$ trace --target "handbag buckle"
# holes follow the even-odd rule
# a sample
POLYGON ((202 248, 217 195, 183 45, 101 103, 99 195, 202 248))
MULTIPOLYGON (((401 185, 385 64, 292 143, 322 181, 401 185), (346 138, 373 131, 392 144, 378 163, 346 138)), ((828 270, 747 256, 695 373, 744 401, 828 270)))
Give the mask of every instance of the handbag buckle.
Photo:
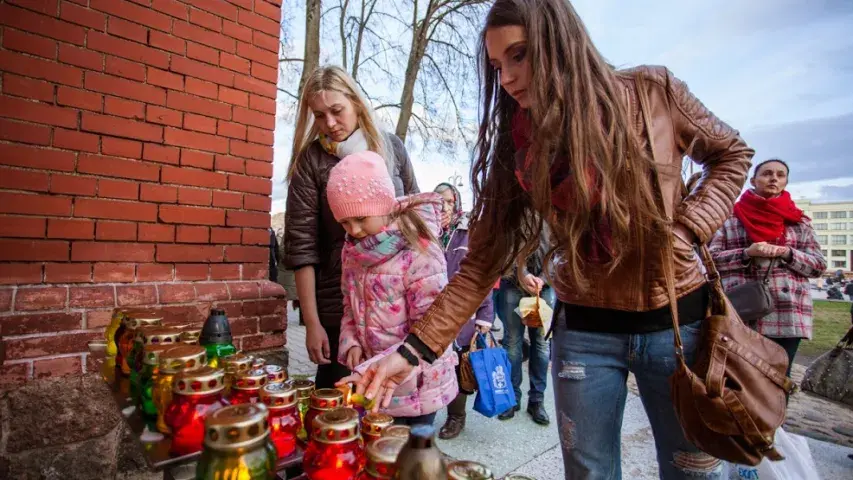
POLYGON ((676 357, 683 359, 684 355, 684 351, 683 346, 679 345, 675 347, 675 353, 676 357))

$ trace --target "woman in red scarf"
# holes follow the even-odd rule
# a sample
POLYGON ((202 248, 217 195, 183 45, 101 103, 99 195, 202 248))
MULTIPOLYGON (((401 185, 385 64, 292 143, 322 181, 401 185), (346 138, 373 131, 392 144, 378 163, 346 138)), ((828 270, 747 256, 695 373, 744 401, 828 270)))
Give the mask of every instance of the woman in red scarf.
POLYGON ((770 288, 774 301, 775 311, 758 321, 756 330, 785 348, 789 357, 788 375, 801 339, 812 337, 812 302, 808 278, 817 278, 824 272, 826 265, 809 218, 796 207, 787 190, 789 166, 776 158, 759 163, 750 182, 754 188, 744 193, 735 205, 733 214, 715 236, 709 247, 727 290, 748 282, 761 279, 768 268, 772 268, 769 276, 770 288))

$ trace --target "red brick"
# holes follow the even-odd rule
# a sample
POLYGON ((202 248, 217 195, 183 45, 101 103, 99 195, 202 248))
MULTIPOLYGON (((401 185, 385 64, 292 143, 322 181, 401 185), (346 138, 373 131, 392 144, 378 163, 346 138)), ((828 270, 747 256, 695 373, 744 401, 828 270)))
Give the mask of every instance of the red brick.
POLYGON ((226 104, 208 100, 179 92, 169 91, 167 101, 167 106, 174 109, 229 120, 231 116, 231 107, 226 104))
MULTIPOLYGON (((72 86, 82 86, 83 82, 83 71, 77 68, 59 64, 54 62, 23 55, 3 50, 0 53, 0 65, 2 65, 5 71, 16 73, 30 77, 41 79, 72 86)), ((232 80, 228 85, 233 85, 233 73, 232 80)))
POLYGON ((104 136, 102 139, 102 153, 109 155, 138 159, 142 158, 142 143, 140 142, 104 136))
MULTIPOLYGON (((0 284, 13 285, 37 283, 41 283, 42 279, 42 268, 40 264, 26 263, 4 263, 0 265, 0 284)), ((0 240, 0 245, 17 247, 16 243, 24 243, 29 244, 34 242, 7 240, 0 240)), ((4 256, 14 252, 0 252, 0 256, 4 256)), ((28 260, 31 258, 18 258, 21 260, 28 260)), ((17 255, 25 257, 33 255, 17 255)), ((4 309, 9 310, 11 306, 4 309)), ((19 251, 18 253, 28 253, 19 251)), ((11 296, 8 301, 11 302, 11 296)))
POLYGON ((215 169, 218 170, 239 173, 245 173, 245 161, 242 159, 226 156, 221 155, 217 155, 216 158, 215 169))
POLYGON ((31 363, 7 363, 4 365, 0 366, 0 388, 7 387, 14 387, 25 383, 31 379, 30 371, 31 363))
POLYGON ((37 380, 47 378, 52 378, 81 375, 83 372, 82 362, 83 358, 80 354, 72 356, 53 358, 33 361, 33 378, 37 380))
MULTIPOLYGON (((100 146, 100 139, 98 135, 89 134, 73 130, 69 130, 58 128, 54 129, 53 146, 55 147, 87 152, 98 153, 100 146)), ((73 153, 71 157, 73 160, 73 153)))
POLYGON ((159 166, 136 161, 120 159, 121 158, 103 156, 88 154, 80 154, 78 160, 77 171, 80 173, 87 173, 114 177, 140 180, 157 181, 159 178, 159 166))
POLYGON ((253 29, 258 30, 269 35, 278 35, 279 31, 279 22, 257 15, 246 10, 239 10, 238 23, 253 29))
POLYGON ((114 17, 110 17, 108 24, 107 31, 109 34, 135 41, 141 43, 146 43, 148 39, 148 29, 140 25, 133 23, 114 17))
POLYGON ((159 302, 163 304, 186 303, 195 301, 196 297, 193 285, 179 284, 170 284, 168 285, 159 285, 157 286, 159 293, 159 302))
POLYGON ((157 217, 157 205, 153 204, 97 199, 76 198, 75 203, 75 216, 79 217, 98 218, 120 220, 142 221, 155 222, 157 217))
POLYGON ((268 114, 246 109, 241 107, 233 107, 233 121, 240 123, 242 123, 269 130, 273 130, 275 127, 275 115, 268 114))
POLYGON ((211 227, 211 235, 210 242, 214 244, 239 244, 241 241, 241 230, 238 228, 223 228, 211 227))
POLYGON ((60 40, 79 45, 83 45, 86 36, 85 29, 59 20, 41 15, 21 9, 13 7, 6 3, 0 5, 0 24, 9 26, 43 36, 60 40))
POLYGON ((181 55, 184 55, 186 50, 186 41, 168 34, 155 31, 149 31, 148 45, 174 53, 181 55))
POLYGON ((221 68, 212 66, 183 57, 177 57, 173 57, 169 68, 172 71, 192 77, 210 81, 222 85, 233 86, 235 81, 234 73, 223 71, 221 68))
POLYGON ((182 206, 166 205, 160 205, 159 210, 159 220, 165 223, 199 225, 224 225, 225 221, 225 211, 220 209, 212 208, 203 208, 182 206))
POLYGON ((167 225, 150 223, 140 223, 138 226, 138 241, 143 242, 173 242, 175 238, 175 227, 171 225, 167 225))
MULTIPOLYGON (((242 140, 246 140, 247 136, 247 127, 244 125, 220 120, 218 123, 218 128, 217 132, 219 135, 242 140)), ((238 173, 242 173, 241 169, 238 173)))
POLYGON ((281 12, 280 3, 277 4, 278 6, 273 5, 265 1, 259 0, 254 0, 254 12, 264 16, 276 22, 279 22, 281 18, 281 12))
POLYGON ((222 0, 186 0, 186 3, 221 17, 231 20, 237 20, 237 8, 233 5, 229 4, 222 0))
POLYGON ((278 51, 280 46, 278 37, 267 35, 258 31, 253 31, 252 43, 256 46, 274 53, 277 57, 278 51))
POLYGON ((111 323, 112 313, 112 309, 105 309, 103 310, 89 310, 85 312, 85 328, 89 329, 104 328, 111 323))
POLYGON ((177 165, 179 165, 180 149, 172 147, 167 147, 150 143, 145 143, 143 150, 143 159, 156 162, 177 165))
POLYGON ((188 18, 188 7, 174 0, 153 0, 152 7, 153 9, 177 18, 185 20, 188 18))
POLYGON ((94 281, 109 283, 115 282, 120 283, 128 283, 134 281, 135 266, 131 263, 96 263, 94 266, 94 281))
POLYGON ((176 232, 176 242, 181 243, 192 243, 205 244, 209 243, 209 228, 207 227, 179 225, 176 232))
POLYGON ((248 141, 260 144, 267 145, 273 145, 274 141, 274 131, 261 129, 254 127, 248 127, 248 141))
POLYGON ((221 52, 219 58, 219 65, 224 68, 246 75, 250 75, 250 62, 244 58, 239 56, 221 52))
MULTIPOLYGON (((7 340, 7 359, 21 359, 67 354, 88 352, 88 341, 102 337, 102 333, 94 332, 85 332, 51 336, 14 339, 7 340)), ((54 368, 55 366, 40 367, 40 372, 47 368, 54 368)))
POLYGON ((224 20, 222 33, 230 37, 244 41, 248 42, 252 41, 252 30, 248 28, 226 20, 224 20))
POLYGON ((263 228, 269 228, 270 224, 270 217, 269 213, 253 212, 248 212, 228 210, 226 222, 227 226, 263 228))
POLYGON ((141 82, 145 81, 146 66, 145 65, 116 57, 107 55, 104 70, 106 73, 141 82))
POLYGON ((38 238, 45 238, 46 224, 46 219, 33 217, 23 217, 0 215, 0 237, 38 238))
POLYGON ((115 306, 115 294, 114 287, 110 286, 96 286, 94 287, 71 287, 69 294, 69 307, 111 307, 115 306))
POLYGON ((234 191, 238 191, 250 193, 256 193, 266 195, 271 195, 272 185, 271 180, 239 175, 228 175, 228 189, 234 191))
POLYGON ((56 102, 58 105, 71 106, 79 108, 98 112, 102 112, 102 102, 103 96, 99 94, 83 90, 60 86, 57 91, 56 102))
POLYGON ((3 73, 3 92, 16 96, 27 98, 27 99, 40 100, 48 102, 53 102, 54 98, 54 85, 44 81, 27 78, 7 73, 3 73))
MULTIPOLYGON (((0 111, 4 117, 51 125, 73 128, 77 127, 77 110, 48 105, 7 96, 0 96, 0 111)), ((227 144, 227 139, 222 140, 227 144)))
POLYGON ((270 98, 276 98, 277 92, 277 88, 275 82, 262 81, 251 77, 252 76, 236 75, 234 81, 234 87, 241 90, 258 94, 270 98))
POLYGON ((102 71, 104 67, 104 55, 96 52, 66 44, 60 42, 59 47, 59 53, 58 58, 60 62, 85 68, 91 70, 102 71))
MULTIPOLYGON (((284 299, 287 294, 283 286, 275 282, 270 281, 265 279, 265 276, 263 281, 259 282, 261 289, 261 298, 270 298, 272 297, 284 299)), ((244 267, 245 270, 245 264, 244 267)))
POLYGON ((240 265, 211 265, 211 280, 232 280, 240 278, 240 265))
POLYGON ((242 208, 242 194, 233 192, 225 192, 213 191, 213 206, 219 207, 238 208, 242 208))
POLYGON ((141 6, 122 0, 90 0, 90 8, 123 18, 129 20, 166 32, 170 32, 171 19, 167 16, 157 12, 148 7, 141 6))
POLYGON ((167 68, 169 65, 169 57, 167 53, 141 44, 100 33, 99 32, 89 31, 87 45, 91 50, 114 55, 134 61, 161 68, 167 68))
POLYGON ((246 175, 265 177, 263 178, 272 178, 273 172, 273 164, 269 162, 262 161, 258 161, 246 160, 246 175))
POLYGON ((19 287, 15 296, 15 300, 14 311, 21 311, 53 310, 65 308, 67 301, 68 287, 19 287))
POLYGON ((144 103, 107 96, 104 103, 104 113, 138 120, 144 120, 145 116, 145 105, 144 103))
POLYGON ((50 193, 78 195, 83 196, 94 196, 96 193, 97 183, 94 178, 66 175, 53 174, 51 178, 50 193))
POLYGON ((123 222, 98 221, 96 229, 96 240, 119 241, 136 241, 137 237, 136 233, 137 227, 137 223, 123 222))
MULTIPOLYGON (((154 258, 154 245, 138 243, 85 242, 83 241, 77 241, 72 244, 72 250, 71 255, 72 261, 94 261, 117 262, 152 262, 154 258)), ((99 265, 95 265, 96 278, 99 265)))
POLYGON ((91 221, 87 220, 57 219, 52 218, 48 220, 47 235, 50 238, 77 239, 90 239, 94 238, 94 231, 95 223, 91 221))
POLYGON ((202 61, 212 65, 219 65, 219 53, 217 50, 192 42, 187 42, 187 51, 186 56, 190 58, 202 61))
MULTIPOLYGON (((226 300, 231 299, 225 283, 218 282, 216 283, 199 283, 195 285, 196 295, 198 301, 213 301, 226 300)), ((225 266, 223 265, 216 265, 216 267, 225 266)))
POLYGON ((0 140, 11 141, 22 143, 27 143, 41 145, 50 145, 50 129, 49 127, 0 119, 0 140))
POLYGON ((178 127, 182 127, 183 115, 181 112, 156 106, 148 105, 146 111, 146 120, 149 122, 156 123, 178 127))
POLYGON ((272 67, 265 66, 258 62, 253 61, 251 65, 251 76, 263 81, 271 83, 275 83, 277 80, 277 76, 278 74, 276 69, 272 67))
MULTIPOLYGON (((175 265, 175 281, 190 281, 207 280, 209 268, 207 264, 186 264, 182 265, 175 265)), ((203 300, 200 297, 199 300, 203 300)))
POLYGON ((45 277, 44 281, 47 283, 87 283, 92 281, 92 264, 88 263, 45 263, 45 277))
POLYGON ((33 194, 15 193, 0 191, 0 213, 6 213, 30 215, 44 215, 67 216, 71 215, 71 199, 68 197, 58 197, 33 194))
POLYGON ((186 262, 223 262, 223 251, 221 246, 182 245, 172 244, 158 244, 156 258, 157 262, 173 262, 177 263, 186 262))
POLYGON ((178 203, 188 205, 211 206, 211 191, 206 189, 197 189, 180 187, 178 191, 178 203))
POLYGON ((193 130, 206 133, 215 134, 217 133, 216 124, 217 120, 214 118, 188 113, 184 116, 184 129, 193 130))
MULTIPOLYGON (((65 241, 50 240, 0 239, 0 261, 67 261, 69 257, 69 242, 65 241)), ((41 283, 41 264, 25 264, 21 265, 9 264, 0 264, 0 283, 41 283)))
POLYGON ((120 137, 133 138, 133 139, 157 142, 163 141, 163 131, 162 127, 148 124, 147 123, 111 116, 100 115, 87 112, 83 112, 81 129, 85 131, 90 131, 120 137))
POLYGON ((228 149, 228 139, 208 134, 193 132, 167 127, 165 130, 164 141, 166 144, 219 153, 227 153, 228 149))
POLYGON ((88 27, 100 31, 105 31, 106 16, 101 13, 85 8, 71 4, 64 0, 61 5, 60 14, 60 18, 69 22, 88 27))
MULTIPOLYGON (((242 266, 242 280, 260 280, 267 279, 269 275, 268 263, 244 263, 242 266)), ((266 296, 262 290, 262 297, 266 296)))
POLYGON ((139 184, 134 182, 117 181, 113 180, 101 179, 99 181, 98 196, 108 198, 125 199, 138 200, 139 196, 139 184))
POLYGON ((194 8, 190 10, 189 22, 193 24, 198 25, 216 32, 220 32, 222 28, 222 19, 210 14, 194 8))
POLYGON ((250 97, 250 109, 256 110, 275 115, 276 111, 276 103, 274 99, 270 99, 253 93, 250 97))
MULTIPOLYGON (((227 317, 232 318, 240 318, 242 315, 242 302, 216 302, 213 306, 224 311, 227 317)), ((235 347, 238 345, 239 339, 234 342, 235 347)))
POLYGON ((244 198, 244 209, 249 210, 265 212, 270 212, 272 205, 272 199, 268 196, 260 196, 250 195, 246 194, 244 198))
POLYGON ((8 3, 36 12, 53 17, 57 16, 58 6, 58 0, 7 0, 8 3))
POLYGON ((157 281, 171 281, 173 278, 173 265, 169 264, 139 264, 137 267, 136 279, 140 282, 157 281))
POLYGON ((190 77, 187 77, 186 84, 186 91, 189 93, 210 99, 216 100, 218 96, 218 88, 220 88, 217 84, 210 82, 190 77))
POLYGON ((183 185, 224 189, 226 185, 226 176, 222 174, 189 168, 181 168, 169 166, 163 166, 161 180, 164 183, 183 185))
POLYGON ((214 168, 214 156, 211 154, 184 149, 182 149, 180 162, 182 166, 189 166, 211 170, 214 168))
POLYGON ((157 69, 152 67, 148 67, 147 83, 154 85, 160 86, 175 90, 184 90, 184 77, 164 70, 157 69))
POLYGON ((236 337, 247 335, 255 334, 259 332, 258 327, 258 318, 240 318, 234 318, 230 319, 231 328, 232 334, 236 337))
POLYGON ((233 246, 227 246, 225 249, 225 262, 262 262, 269 257, 269 247, 255 247, 233 246))
POLYGON ((161 88, 126 79, 94 72, 86 72, 84 85, 86 89, 98 92, 104 93, 157 105, 165 105, 166 99, 166 92, 161 88))
POLYGON ((140 189, 140 200, 145 201, 161 203, 177 203, 177 188, 175 187, 154 184, 142 183, 140 189))
MULTIPOLYGON (((270 299, 246 302, 244 305, 244 315, 249 316, 257 315, 258 316, 276 316, 277 322, 273 326, 269 326, 267 330, 281 330, 285 328, 286 324, 286 301, 283 297, 279 299, 270 299)), ((265 296, 262 290, 261 297, 265 296)))
POLYGON ((208 45, 222 51, 233 53, 236 51, 236 41, 230 37, 181 21, 175 21, 172 33, 176 36, 184 39, 194 41, 204 45, 208 45))
POLYGON ((259 62, 270 67, 277 68, 278 66, 278 58, 277 51, 274 53, 257 47, 251 44, 243 42, 237 42, 237 55, 240 57, 252 60, 252 61, 259 62))
POLYGON ((47 173, 38 171, 22 170, 0 167, 0 188, 15 190, 19 190, 40 191, 44 192, 48 191, 49 177, 47 173))
POLYGON ((2 45, 8 49, 23 52, 50 59, 56 59, 57 53, 57 42, 46 38, 10 29, 6 29, 4 33, 2 45))
POLYGON ((83 313, 39 313, 0 317, 0 329, 2 329, 4 336, 25 335, 51 333, 72 330, 79 330, 82 326, 83 313))
POLYGON ((151 285, 145 286, 116 286, 116 292, 117 302, 119 306, 149 305, 157 303, 157 294, 155 286, 151 285))
MULTIPOLYGON (((261 333, 280 333, 285 331, 287 327, 286 314, 275 313, 275 314, 261 317, 259 323, 259 329, 261 333)), ((278 303, 284 303, 279 301, 278 303)))
MULTIPOLYGON (((246 245, 269 245, 270 239, 270 235, 268 229, 258 229, 244 228, 242 232, 242 243, 246 245)), ((248 261, 255 261, 253 260, 245 260, 248 261)))

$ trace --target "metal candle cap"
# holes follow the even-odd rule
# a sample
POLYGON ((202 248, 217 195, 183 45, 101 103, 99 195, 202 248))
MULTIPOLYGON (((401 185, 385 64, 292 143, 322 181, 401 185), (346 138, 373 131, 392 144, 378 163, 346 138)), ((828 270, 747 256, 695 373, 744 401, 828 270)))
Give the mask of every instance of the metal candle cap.
POLYGON ((249 371, 253 360, 253 357, 240 352, 220 358, 220 361, 227 375, 235 375, 244 373, 249 371))
MULTIPOLYGON (((391 465, 395 463, 400 452, 406 444, 406 440, 402 438, 388 437, 377 439, 366 447, 366 455, 369 463, 366 470, 370 471, 375 464, 382 464, 391 465)), ((375 476, 379 472, 369 472, 375 476)))
POLYGON ((267 374, 268 383, 284 383, 287 379, 287 372, 282 366, 270 364, 263 367, 267 374))
POLYGON ((179 343, 181 333, 180 330, 168 327, 158 327, 154 328, 146 328, 140 329, 140 337, 143 345, 175 345, 179 343))
POLYGON ((494 477, 491 471, 483 465, 472 461, 458 461, 448 464, 448 480, 494 480, 494 477))
POLYGON ((268 436, 268 409, 262 404, 240 404, 222 408, 208 415, 205 420, 205 434, 204 443, 205 447, 217 450, 236 450, 251 447, 265 440, 268 436))
POLYGON ((314 390, 310 397, 309 407, 314 409, 324 411, 345 406, 344 405, 344 396, 342 392, 336 389, 323 388, 314 390))
POLYGON ((143 364, 148 365, 155 366, 159 366, 159 359, 162 352, 174 347, 171 345, 145 345, 143 349, 143 364))
POLYGON ((316 441, 327 444, 342 443, 350 442, 359 438, 359 416, 357 411, 351 408, 344 407, 331 410, 322 413, 313 419, 311 428, 312 430, 312 438, 316 441))
POLYGON ((377 412, 372 412, 365 415, 361 420, 362 426, 362 434, 367 435, 380 436, 385 429, 393 425, 394 419, 389 415, 377 412))
POLYGON ((180 337, 180 342, 187 344, 195 345, 199 344, 199 341, 201 333, 201 327, 197 326, 190 326, 192 327, 183 328, 180 337))
POLYGON ((266 365, 266 361, 264 358, 260 357, 254 357, 252 363, 252 369, 261 369, 265 367, 266 365))
POLYGON ((404 439, 408 440, 410 433, 410 427, 405 425, 393 425, 388 427, 384 430, 382 434, 382 438, 391 437, 404 439))
POLYGON ((180 395, 205 395, 219 392, 224 389, 224 370, 205 366, 195 370, 186 370, 178 373, 173 380, 173 393, 180 395))
POLYGON ((503 480, 537 480, 534 478, 526 475, 518 474, 509 474, 505 476, 503 480))
POLYGON ((290 385, 282 383, 268 384, 261 389, 259 393, 260 399, 270 410, 275 410, 294 407, 297 402, 297 390, 290 385))
POLYGON ((315 388, 315 383, 310 380, 301 379, 291 380, 290 384, 297 390, 297 397, 300 399, 306 399, 310 397, 315 388))
POLYGON ((251 370, 247 372, 236 374, 232 380, 231 387, 232 389, 241 390, 246 390, 251 391, 260 389, 267 384, 267 375, 266 371, 259 369, 255 370, 251 370))
POLYGON ((130 311, 125 313, 124 319, 124 323, 127 329, 134 330, 144 326, 153 326, 162 325, 163 315, 152 311, 130 311))
POLYGON ((202 346, 188 345, 177 345, 170 348, 160 354, 160 359, 159 368, 161 373, 168 374, 175 374, 184 370, 193 370, 198 369, 206 365, 207 361, 207 356, 206 351, 202 346))
POLYGON ((201 345, 216 344, 232 344, 232 336, 229 322, 225 314, 225 311, 221 309, 212 309, 208 318, 203 325, 200 340, 201 345))

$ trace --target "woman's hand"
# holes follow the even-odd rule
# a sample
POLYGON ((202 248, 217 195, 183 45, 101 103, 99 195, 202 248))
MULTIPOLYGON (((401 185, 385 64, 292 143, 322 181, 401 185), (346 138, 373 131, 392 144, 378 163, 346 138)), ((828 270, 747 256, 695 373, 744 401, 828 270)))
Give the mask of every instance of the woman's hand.
POLYGON ((394 391, 408 378, 414 368, 403 356, 396 352, 370 365, 364 375, 354 373, 336 382, 337 387, 351 382, 356 384, 356 393, 362 394, 367 398, 375 401, 372 411, 377 411, 381 408, 387 408, 392 400, 394 391))
POLYGON ((361 347, 357 346, 353 346, 348 350, 346 358, 346 365, 350 370, 354 370, 357 365, 361 364, 364 360, 363 351, 361 347))
POLYGON ((756 257, 773 258, 782 256, 787 254, 789 249, 786 247, 773 245, 766 242, 758 242, 753 244, 745 250, 745 254, 750 257, 756 257))
POLYGON ((311 361, 316 364, 323 365, 331 363, 329 341, 327 333, 323 327, 317 321, 315 326, 308 326, 310 322, 306 322, 306 347, 311 361))
POLYGON ((531 294, 536 294, 540 293, 544 285, 544 281, 538 277, 534 275, 527 273, 522 279, 522 288, 526 291, 531 294))

